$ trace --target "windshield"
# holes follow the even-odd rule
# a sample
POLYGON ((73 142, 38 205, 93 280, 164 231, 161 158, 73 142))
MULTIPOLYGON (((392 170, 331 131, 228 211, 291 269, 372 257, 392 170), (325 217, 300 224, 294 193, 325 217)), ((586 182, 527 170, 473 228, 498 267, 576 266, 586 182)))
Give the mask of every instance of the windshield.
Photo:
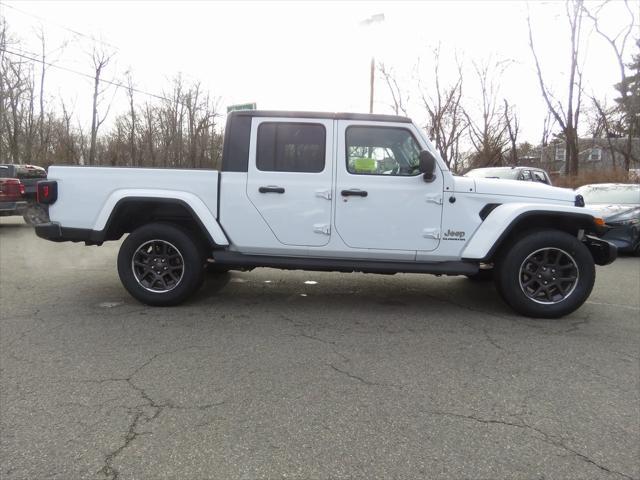
POLYGON ((512 179, 516 179, 519 172, 515 169, 493 168, 484 168, 480 169, 475 169, 471 170, 464 175, 470 177, 483 178, 495 178, 512 179))
POLYGON ((640 185, 629 184, 631 185, 588 185, 577 189, 577 192, 583 196, 586 204, 640 204, 640 185))

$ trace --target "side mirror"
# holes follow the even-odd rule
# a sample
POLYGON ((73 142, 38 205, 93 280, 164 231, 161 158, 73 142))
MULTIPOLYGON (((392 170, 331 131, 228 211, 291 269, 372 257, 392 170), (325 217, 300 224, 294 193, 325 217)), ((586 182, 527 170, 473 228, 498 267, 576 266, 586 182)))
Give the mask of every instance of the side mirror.
POLYGON ((434 172, 435 170, 436 161, 434 157, 430 152, 426 150, 422 150, 419 155, 419 169, 423 174, 423 178, 425 182, 430 182, 434 181, 436 177, 434 172))

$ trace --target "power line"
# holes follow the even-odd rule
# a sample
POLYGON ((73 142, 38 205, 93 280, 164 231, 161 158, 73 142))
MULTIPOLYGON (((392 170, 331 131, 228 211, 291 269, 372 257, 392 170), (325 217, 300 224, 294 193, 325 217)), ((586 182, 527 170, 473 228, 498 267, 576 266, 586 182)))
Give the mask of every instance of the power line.
POLYGON ((83 37, 110 47, 119 50, 119 47, 103 40, 98 39, 93 36, 84 33, 50 20, 39 16, 35 14, 27 12, 23 10, 12 5, 10 5, 4 2, 0 2, 0 5, 4 6, 23 14, 37 19, 42 22, 51 24, 68 31, 74 34, 74 35, 83 37))
MULTIPOLYGON (((8 50, 4 48, 0 48, 0 52, 4 52, 16 56, 51 67, 65 71, 94 80, 95 80, 95 76, 66 67, 41 60, 41 59, 32 57, 24 54, 8 50)), ((162 100, 173 102, 174 100, 152 93, 144 91, 116 81, 101 79, 100 81, 113 86, 119 87, 162 100)))
MULTIPOLYGON (((7 4, 3 1, 0 1, 0 6, 4 6, 31 17, 35 18, 45 23, 51 24, 68 31, 76 35, 83 37, 110 47, 117 51, 121 51, 118 46, 103 40, 98 39, 91 35, 86 34, 70 28, 58 23, 37 15, 25 11, 12 5, 7 4)), ((53 65, 36 58, 29 59, 34 61, 63 70, 74 73, 94 79, 94 77, 85 73, 76 71, 70 68, 59 65, 53 65)), ((174 101, 164 97, 132 88, 133 91, 168 101, 174 101)), ((129 88, 127 85, 124 85, 114 81, 102 80, 106 83, 117 86, 129 88)), ((182 71, 181 75, 189 77, 193 80, 198 80, 193 76, 182 71)), ((38 58, 39 54, 23 50, 21 51, 38 58)), ((64 47, 64 45, 48 53, 49 54, 64 47)), ((7 53, 11 53, 15 55, 19 55, 18 53, 7 51, 7 53)))

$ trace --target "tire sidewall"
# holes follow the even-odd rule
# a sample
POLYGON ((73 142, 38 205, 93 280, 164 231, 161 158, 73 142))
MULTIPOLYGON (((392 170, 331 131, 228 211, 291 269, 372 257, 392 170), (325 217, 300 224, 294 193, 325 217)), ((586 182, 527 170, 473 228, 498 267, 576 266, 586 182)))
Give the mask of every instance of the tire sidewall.
POLYGON ((575 237, 565 232, 553 230, 539 230, 527 233, 514 242, 501 258, 495 273, 496 286, 503 299, 517 312, 530 317, 541 318, 557 318, 568 314, 574 311, 584 303, 592 291, 595 280, 595 265, 592 257, 587 247, 575 237), (565 251, 573 258, 578 268, 578 282, 571 294, 563 300, 555 304, 540 304, 529 298, 523 291, 520 285, 520 268, 527 257, 535 251, 544 248, 557 248, 565 251))
POLYGON ((119 276, 126 290, 135 298, 145 304, 156 306, 172 306, 183 302, 201 286, 203 278, 204 264, 203 254, 197 243, 185 231, 174 225, 166 223, 154 223, 140 227, 129 235, 122 244, 118 256, 117 264, 119 276), (140 246, 151 240, 163 240, 172 244, 181 253, 184 264, 184 269, 182 278, 177 286, 168 292, 158 293, 149 291, 142 287, 136 279, 131 266, 133 256, 140 246))

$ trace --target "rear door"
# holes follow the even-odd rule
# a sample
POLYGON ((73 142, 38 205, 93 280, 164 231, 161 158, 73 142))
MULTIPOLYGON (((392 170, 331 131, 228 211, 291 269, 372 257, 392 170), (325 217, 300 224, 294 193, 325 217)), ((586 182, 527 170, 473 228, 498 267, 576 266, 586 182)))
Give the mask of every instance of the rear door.
POLYGON ((281 244, 291 246, 322 246, 328 243, 331 235, 333 150, 333 120, 316 119, 255 117, 252 122, 247 188, 247 196, 268 225, 274 235, 281 244))

